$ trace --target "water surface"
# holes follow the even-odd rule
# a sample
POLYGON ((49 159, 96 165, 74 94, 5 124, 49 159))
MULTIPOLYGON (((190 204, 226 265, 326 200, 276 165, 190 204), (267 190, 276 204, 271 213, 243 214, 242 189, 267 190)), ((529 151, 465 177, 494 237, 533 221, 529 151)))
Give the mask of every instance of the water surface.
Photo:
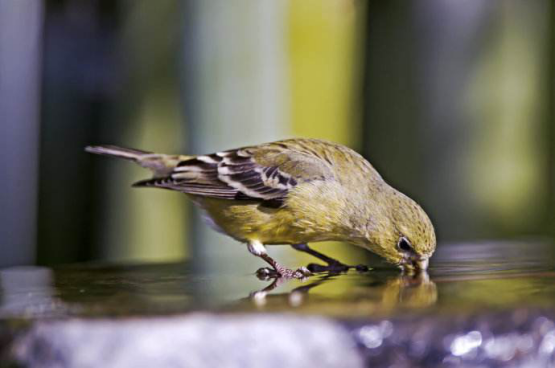
POLYGON ((14 317, 35 318, 71 316, 123 316, 162 315, 205 310, 234 313, 241 312, 281 312, 325 315, 350 319, 389 316, 403 317, 418 314, 460 315, 466 313, 511 310, 523 307, 551 308, 555 299, 555 253, 553 245, 537 242, 503 243, 481 243, 442 245, 434 256, 428 274, 403 275, 397 269, 380 266, 366 273, 351 271, 345 275, 319 274, 304 280, 259 280, 252 270, 232 274, 202 273, 189 263, 142 265, 74 265, 52 269, 36 267, 19 267, 0 271, 0 317, 14 317))

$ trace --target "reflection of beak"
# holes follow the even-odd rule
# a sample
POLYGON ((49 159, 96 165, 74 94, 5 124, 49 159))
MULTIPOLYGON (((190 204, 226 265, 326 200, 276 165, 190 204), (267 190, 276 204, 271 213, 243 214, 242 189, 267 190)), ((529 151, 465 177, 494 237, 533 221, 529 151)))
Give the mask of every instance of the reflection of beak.
POLYGON ((430 280, 429 276, 425 270, 414 270, 410 272, 404 272, 403 275, 389 280, 386 285, 383 296, 382 303, 384 310, 393 310, 398 307, 411 308, 423 308, 428 307, 436 303, 438 298, 437 288, 434 282, 430 280))

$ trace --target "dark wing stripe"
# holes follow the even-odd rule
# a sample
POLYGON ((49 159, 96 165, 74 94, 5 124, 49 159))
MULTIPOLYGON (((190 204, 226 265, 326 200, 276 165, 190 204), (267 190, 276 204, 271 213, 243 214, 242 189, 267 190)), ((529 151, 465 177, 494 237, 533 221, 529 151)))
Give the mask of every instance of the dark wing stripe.
POLYGON ((251 188, 258 187, 264 187, 265 185, 263 181, 258 177, 257 177, 246 180, 238 180, 232 179, 244 186, 251 188))
POLYGON ((222 174, 230 173, 237 174, 242 174, 242 173, 255 175, 257 172, 256 167, 253 165, 227 166, 229 165, 220 165, 218 169, 219 173, 222 174))
POLYGON ((245 172, 237 174, 229 175, 229 177, 233 180, 235 180, 240 181, 244 183, 252 180, 255 179, 260 182, 262 182, 262 180, 259 173, 251 171, 252 172, 245 172))
POLYGON ((133 185, 135 187, 155 187, 174 190, 194 195, 206 196, 215 198, 226 199, 234 199, 237 194, 237 190, 232 188, 226 187, 222 183, 220 187, 214 187, 209 185, 195 184, 188 184, 185 182, 173 180, 170 178, 165 178, 161 179, 155 179, 145 180, 138 182, 133 185))
POLYGON ((184 161, 179 163, 176 168, 175 171, 199 171, 204 172, 204 171, 208 172, 213 171, 217 168, 217 164, 212 164, 201 161, 197 159, 192 159, 190 160, 184 161))
POLYGON ((228 152, 221 163, 218 166, 218 178, 223 182, 236 189, 247 196, 264 200, 283 198, 287 195, 288 191, 298 183, 287 174, 281 172, 277 166, 262 166, 255 162, 253 158, 247 154, 243 149, 240 156, 237 152, 228 152))
POLYGON ((297 181, 292 177, 286 178, 288 177, 282 176, 279 177, 279 182, 281 185, 288 186, 293 186, 297 185, 297 181))
POLYGON ((316 176, 303 176, 306 167, 308 172, 317 174, 321 171, 318 165, 319 158, 317 151, 309 150, 308 154, 296 151, 294 146, 290 152, 283 152, 288 145, 283 142, 272 145, 219 152, 213 154, 199 156, 180 162, 175 168, 169 177, 161 179, 155 179, 138 183, 137 186, 154 186, 171 189, 190 194, 214 198, 244 200, 255 200, 273 204, 277 206, 282 205, 290 190, 297 185, 299 179, 292 176, 288 172, 298 173, 303 180, 313 180, 316 176), (255 155, 260 155, 261 159, 255 159, 255 155), (266 165, 258 162, 263 161, 266 165))
POLYGON ((279 174, 278 169, 278 167, 274 166, 270 167, 269 167, 263 170, 263 172, 267 177, 271 177, 275 176, 279 174))
POLYGON ((226 155, 222 158, 223 162, 227 163, 228 164, 232 164, 239 165, 243 163, 247 163, 252 162, 252 156, 250 155, 239 155, 238 156, 237 151, 228 151, 226 155))
POLYGON ((273 194, 282 194, 286 193, 286 191, 278 189, 269 188, 265 188, 258 191, 262 194, 270 195, 273 194))

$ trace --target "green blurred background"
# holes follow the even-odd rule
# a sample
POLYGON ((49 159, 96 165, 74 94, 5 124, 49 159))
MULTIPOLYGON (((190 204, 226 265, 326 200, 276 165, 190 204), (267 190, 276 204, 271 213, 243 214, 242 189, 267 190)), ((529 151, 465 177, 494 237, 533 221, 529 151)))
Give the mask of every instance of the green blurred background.
MULTIPOLYGON (((130 189, 130 184, 147 176, 143 170, 127 163, 84 154, 85 145, 105 143, 170 153, 204 153, 291 137, 316 137, 347 144, 363 153, 390 183, 418 201, 428 211, 436 227, 440 243, 486 239, 549 238, 555 234, 555 1, 545 0, 433 0, 411 1, 315 0, 157 0, 0 0, 0 201, 3 209, 0 219, 0 265, 57 264, 87 261, 161 262, 194 259, 205 269, 246 267, 248 271, 261 264, 240 245, 207 228, 184 195, 168 191, 130 189)), ((346 245, 325 244, 318 248, 347 261, 361 262, 367 253, 346 245)), ((271 247, 270 252, 280 258, 295 255, 288 247, 271 247)))

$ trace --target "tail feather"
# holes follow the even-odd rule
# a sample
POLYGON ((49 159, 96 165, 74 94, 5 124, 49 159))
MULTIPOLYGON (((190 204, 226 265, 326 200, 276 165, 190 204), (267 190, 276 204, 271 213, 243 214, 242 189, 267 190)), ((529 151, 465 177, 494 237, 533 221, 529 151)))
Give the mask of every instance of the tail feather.
POLYGON ((136 161, 145 155, 151 154, 151 152, 143 151, 135 149, 125 148, 116 146, 108 145, 102 145, 100 146, 89 146, 85 148, 85 151, 90 153, 110 156, 123 158, 126 159, 136 161))
POLYGON ((168 176, 179 162, 190 159, 194 156, 158 154, 140 150, 108 145, 101 145, 99 146, 89 146, 85 148, 85 151, 95 154, 103 155, 127 159, 135 162, 141 166, 152 171, 154 179, 168 176))

